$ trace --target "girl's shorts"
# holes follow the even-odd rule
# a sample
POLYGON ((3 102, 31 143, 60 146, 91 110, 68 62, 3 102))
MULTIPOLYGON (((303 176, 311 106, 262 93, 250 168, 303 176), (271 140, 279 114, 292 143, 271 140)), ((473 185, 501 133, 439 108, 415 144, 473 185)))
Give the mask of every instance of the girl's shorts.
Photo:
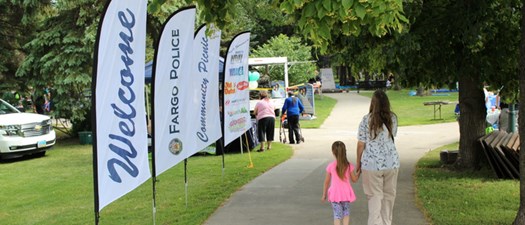
POLYGON ((337 220, 343 219, 343 217, 351 215, 350 214, 350 202, 331 202, 333 210, 334 219, 339 219, 337 220))

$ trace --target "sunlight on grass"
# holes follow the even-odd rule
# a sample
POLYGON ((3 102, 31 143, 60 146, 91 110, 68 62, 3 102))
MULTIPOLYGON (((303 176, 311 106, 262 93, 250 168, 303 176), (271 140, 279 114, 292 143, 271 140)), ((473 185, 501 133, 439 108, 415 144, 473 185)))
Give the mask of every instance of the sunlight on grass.
MULTIPOLYGON (((0 162, 0 190, 2 190, 0 197, 0 223, 13 225, 38 224, 94 224, 94 217, 92 159, 92 145, 78 145, 78 139, 69 139, 62 141, 44 157, 5 161, 0 162)), ((182 162, 159 176, 157 186, 157 224, 202 224, 231 194, 256 177, 292 156, 292 149, 288 146, 275 142, 272 146, 272 150, 263 153, 251 152, 254 168, 246 168, 249 164, 248 153, 225 154, 225 166, 224 177, 222 173, 222 156, 204 155, 188 158, 188 207, 185 206, 184 166, 182 162)), ((152 224, 152 185, 150 179, 135 190, 102 209, 100 224, 112 224, 116 225, 127 224, 152 224)))
POLYGON ((480 171, 467 171, 461 172, 449 170, 442 166, 439 154, 441 150, 449 150, 458 149, 458 143, 456 143, 433 150, 420 159, 417 165, 415 175, 416 192, 418 204, 422 207, 425 214, 434 225, 483 224, 511 224, 515 218, 517 210, 519 206, 519 180, 504 180, 496 179, 493 171, 485 168, 480 171))
MULTIPOLYGON (((458 102, 458 92, 441 93, 437 96, 409 96, 410 90, 399 90, 401 91, 388 90, 387 94, 391 103, 392 110, 397 114, 399 123, 400 126, 421 125, 456 121, 454 110, 457 102, 458 102), (441 120, 439 120, 439 111, 436 112, 436 119, 434 119, 434 106, 426 106, 422 103, 433 101, 448 101, 453 104, 443 105, 441 107, 441 120)), ((360 91, 360 95, 371 97, 373 93, 372 91, 360 91)))
POLYGON ((313 120, 301 120, 300 122, 301 128, 319 128, 326 119, 330 114, 333 108, 337 102, 338 101, 325 95, 321 96, 317 95, 315 95, 315 115, 317 118, 313 120))

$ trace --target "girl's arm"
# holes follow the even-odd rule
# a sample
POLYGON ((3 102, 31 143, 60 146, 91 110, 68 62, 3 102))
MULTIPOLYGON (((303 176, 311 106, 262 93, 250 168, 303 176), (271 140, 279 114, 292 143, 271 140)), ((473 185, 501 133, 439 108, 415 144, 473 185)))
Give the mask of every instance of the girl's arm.
POLYGON ((351 181, 355 183, 356 182, 357 182, 360 176, 361 171, 357 171, 356 173, 356 170, 354 170, 350 173, 351 181))
POLYGON ((330 173, 326 173, 326 175, 323 187, 323 193, 321 201, 323 202, 327 200, 327 191, 330 181, 331 177, 330 173))

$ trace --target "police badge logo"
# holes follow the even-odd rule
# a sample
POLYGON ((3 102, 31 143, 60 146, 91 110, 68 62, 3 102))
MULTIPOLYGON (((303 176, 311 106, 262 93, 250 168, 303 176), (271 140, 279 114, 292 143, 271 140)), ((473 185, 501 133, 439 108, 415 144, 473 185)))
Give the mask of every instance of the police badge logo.
POLYGON ((172 139, 169 144, 169 150, 172 154, 177 155, 182 151, 183 146, 181 141, 177 138, 173 139, 172 139))

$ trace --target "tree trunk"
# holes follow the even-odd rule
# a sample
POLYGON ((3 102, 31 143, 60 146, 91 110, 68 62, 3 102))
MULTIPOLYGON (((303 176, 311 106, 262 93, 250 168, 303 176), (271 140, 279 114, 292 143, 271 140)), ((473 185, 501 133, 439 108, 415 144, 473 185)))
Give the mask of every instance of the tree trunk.
MULTIPOLYGON (((522 0, 522 7, 521 11, 522 15, 521 20, 521 35, 520 48, 519 71, 519 77, 520 87, 519 102, 524 103, 525 101, 525 0, 522 0)), ((515 219, 512 225, 518 225, 525 224, 525 171, 525 151, 520 151, 520 165, 519 163, 520 171, 520 205, 515 219)), ((519 104, 519 125, 518 129, 520 141, 521 140, 520 144, 520 148, 525 149, 525 130, 525 104, 519 104)))
POLYGON ((348 85, 348 80, 347 67, 345 66, 337 66, 337 73, 339 76, 339 83, 341 86, 345 86, 348 85))
POLYGON ((457 167, 461 169, 479 169, 480 165, 480 160, 483 155, 481 149, 477 140, 484 135, 484 131, 486 126, 486 110, 484 104, 484 95, 481 82, 478 75, 467 75, 463 74, 459 76, 459 93, 460 115, 459 123, 460 131, 460 144, 459 146, 460 158, 456 164, 457 167))

